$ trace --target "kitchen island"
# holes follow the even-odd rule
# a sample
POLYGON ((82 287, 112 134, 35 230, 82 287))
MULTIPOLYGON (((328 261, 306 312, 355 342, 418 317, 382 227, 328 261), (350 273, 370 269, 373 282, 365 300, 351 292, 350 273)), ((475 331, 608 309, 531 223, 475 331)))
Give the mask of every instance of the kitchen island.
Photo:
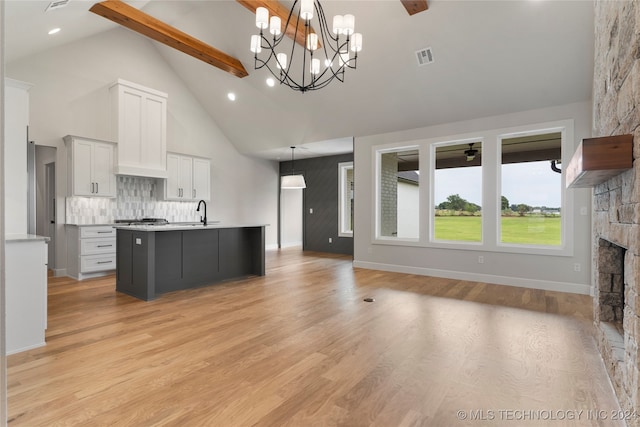
POLYGON ((116 226, 117 263, 116 270, 116 290, 143 300, 152 300, 163 293, 207 285, 213 283, 252 276, 263 276, 265 272, 265 225, 177 224, 166 225, 144 225, 116 226))

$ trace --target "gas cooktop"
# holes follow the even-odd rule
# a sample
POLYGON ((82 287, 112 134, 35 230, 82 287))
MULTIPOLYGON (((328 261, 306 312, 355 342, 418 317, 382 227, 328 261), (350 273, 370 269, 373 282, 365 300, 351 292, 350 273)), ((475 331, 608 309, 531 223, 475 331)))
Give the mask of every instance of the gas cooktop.
POLYGON ((119 219, 115 220, 115 224, 128 225, 164 225, 170 223, 166 219, 162 218, 143 218, 141 219, 119 219))

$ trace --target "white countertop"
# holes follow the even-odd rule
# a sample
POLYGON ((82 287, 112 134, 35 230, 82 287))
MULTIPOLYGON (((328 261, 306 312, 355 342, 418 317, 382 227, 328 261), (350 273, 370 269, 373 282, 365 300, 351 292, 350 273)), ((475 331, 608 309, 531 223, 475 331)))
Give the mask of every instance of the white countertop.
POLYGON ((238 228, 265 227, 270 224, 232 224, 210 223, 205 226, 200 223, 173 223, 175 224, 157 225, 118 225, 113 227, 117 229, 140 231, 150 232, 171 231, 200 230, 215 229, 238 228))
POLYGON ((29 234, 7 234, 5 237, 5 243, 18 242, 29 242, 42 241, 47 242, 51 239, 49 237, 37 235, 29 234))
POLYGON ((86 224, 78 224, 66 223, 65 225, 69 226, 82 227, 87 227, 106 226, 114 226, 118 224, 113 223, 106 223, 86 224))

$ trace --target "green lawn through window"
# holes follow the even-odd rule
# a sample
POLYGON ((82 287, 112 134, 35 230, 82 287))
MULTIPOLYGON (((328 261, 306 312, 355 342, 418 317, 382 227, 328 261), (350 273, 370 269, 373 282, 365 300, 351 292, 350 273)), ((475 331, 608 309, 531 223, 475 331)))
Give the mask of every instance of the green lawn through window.
MULTIPOLYGON (((550 217, 530 215, 526 216, 502 217, 502 235, 500 241, 504 243, 512 243, 530 245, 540 245, 557 246, 561 244, 561 220, 559 216, 550 217)), ((442 240, 474 242, 481 242, 481 216, 435 216, 435 240, 442 240)))

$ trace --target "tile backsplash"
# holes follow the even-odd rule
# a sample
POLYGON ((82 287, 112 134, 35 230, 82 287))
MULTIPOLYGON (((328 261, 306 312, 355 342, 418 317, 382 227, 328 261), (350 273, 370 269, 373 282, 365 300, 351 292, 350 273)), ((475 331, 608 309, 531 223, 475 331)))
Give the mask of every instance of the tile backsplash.
POLYGON ((187 202, 165 201, 159 196, 160 186, 157 179, 150 178, 127 176, 117 176, 117 198, 87 197, 66 197, 66 223, 82 225, 91 224, 107 224, 119 219, 164 218, 171 222, 187 222, 198 221, 200 217, 196 210, 197 202, 187 202))

